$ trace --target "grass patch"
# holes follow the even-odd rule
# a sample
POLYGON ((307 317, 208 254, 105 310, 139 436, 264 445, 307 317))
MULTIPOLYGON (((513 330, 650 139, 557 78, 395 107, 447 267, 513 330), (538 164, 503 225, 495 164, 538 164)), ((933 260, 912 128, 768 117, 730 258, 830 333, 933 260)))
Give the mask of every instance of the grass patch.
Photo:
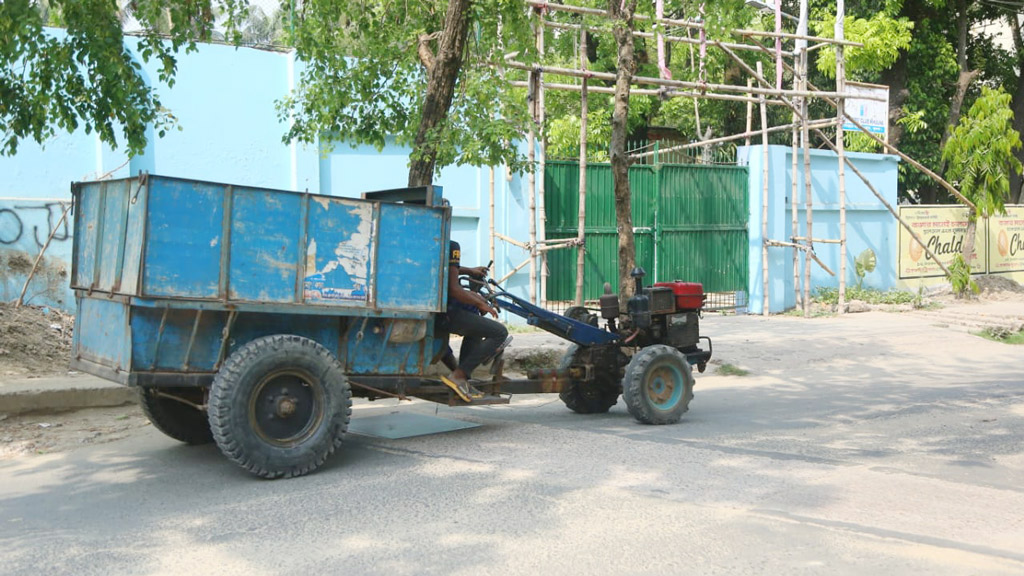
POLYGON ((1024 345, 1024 328, 1015 332, 1007 329, 989 328, 974 334, 986 339, 1002 343, 1014 345, 1024 345))
POLYGON ((749 371, 728 363, 725 363, 716 368, 716 374, 727 376, 745 376, 749 374, 749 371))
POLYGON ((506 328, 510 334, 519 334, 540 333, 545 331, 527 324, 506 324, 506 328))

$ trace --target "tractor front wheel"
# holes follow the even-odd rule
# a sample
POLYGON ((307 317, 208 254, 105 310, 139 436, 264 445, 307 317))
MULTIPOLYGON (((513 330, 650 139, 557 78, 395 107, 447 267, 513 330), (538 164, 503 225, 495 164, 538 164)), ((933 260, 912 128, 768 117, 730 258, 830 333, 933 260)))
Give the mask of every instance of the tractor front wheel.
POLYGON ((692 392, 694 383, 691 367, 685 356, 676 349, 663 345, 652 345, 642 349, 634 355, 627 367, 623 383, 623 398, 631 415, 640 422, 646 424, 670 424, 678 422, 688 409, 688 405, 693 396, 692 392))

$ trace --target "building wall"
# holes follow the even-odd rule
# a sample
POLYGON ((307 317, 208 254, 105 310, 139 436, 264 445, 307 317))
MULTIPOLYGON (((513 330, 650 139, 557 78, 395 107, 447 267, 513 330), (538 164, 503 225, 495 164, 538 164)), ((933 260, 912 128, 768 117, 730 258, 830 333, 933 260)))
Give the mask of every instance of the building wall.
MULTIPOLYGON (((858 283, 853 260, 865 250, 870 248, 876 255, 876 269, 864 277, 863 286, 883 290, 895 288, 897 276, 897 221, 862 180, 847 167, 845 178, 846 188, 847 250, 846 283, 849 287, 858 283)), ((838 160, 836 153, 819 150, 811 150, 812 195, 811 214, 813 239, 840 239, 838 160)), ((765 307, 762 258, 762 223, 764 148, 759 145, 740 150, 741 158, 748 162, 750 170, 749 311, 759 315, 765 307)), ((790 198, 792 191, 792 148, 783 146, 768 146, 768 239, 788 242, 792 236, 792 212, 790 198)), ((796 307, 793 261, 794 247, 770 247, 768 253, 768 309, 772 314, 796 307)), ((890 206, 897 206, 898 157, 888 155, 849 153, 849 157, 890 206)), ((814 245, 815 254, 831 270, 831 274, 812 261, 811 266, 811 287, 838 287, 840 268, 840 245, 820 242, 814 245)), ((807 215, 802 150, 797 157, 799 169, 797 175, 799 236, 807 237, 807 215)), ((802 251, 799 258, 800 283, 804 277, 804 259, 802 251)))

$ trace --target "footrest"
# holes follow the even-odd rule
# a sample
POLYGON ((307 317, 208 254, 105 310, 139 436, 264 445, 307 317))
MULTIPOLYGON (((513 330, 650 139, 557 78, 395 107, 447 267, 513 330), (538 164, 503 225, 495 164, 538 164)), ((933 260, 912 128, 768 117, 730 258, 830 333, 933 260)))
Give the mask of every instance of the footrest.
MULTIPOLYGON (((510 395, 488 394, 478 398, 473 398, 470 402, 466 402, 453 391, 438 380, 425 379, 419 388, 406 390, 408 395, 417 397, 422 399, 452 406, 475 406, 509 404, 511 399, 510 395)), ((474 385, 487 386, 489 382, 477 382, 471 381, 474 385)))

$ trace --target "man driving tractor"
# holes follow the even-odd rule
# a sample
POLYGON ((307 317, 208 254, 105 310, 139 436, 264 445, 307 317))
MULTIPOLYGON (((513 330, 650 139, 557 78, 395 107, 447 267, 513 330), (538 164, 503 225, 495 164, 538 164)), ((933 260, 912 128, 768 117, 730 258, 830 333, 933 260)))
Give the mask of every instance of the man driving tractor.
POLYGON ((439 325, 444 331, 461 335, 463 339, 457 364, 449 347, 442 360, 452 372, 441 378, 442 382, 456 393, 464 402, 484 396, 469 383, 473 370, 482 363, 497 356, 512 340, 505 326, 493 319, 485 317, 489 314, 494 318, 498 317, 497 310, 478 293, 467 289, 460 284, 459 275, 466 275, 480 281, 487 276, 488 267, 461 267, 461 248, 458 242, 450 241, 449 251, 447 312, 439 325))

